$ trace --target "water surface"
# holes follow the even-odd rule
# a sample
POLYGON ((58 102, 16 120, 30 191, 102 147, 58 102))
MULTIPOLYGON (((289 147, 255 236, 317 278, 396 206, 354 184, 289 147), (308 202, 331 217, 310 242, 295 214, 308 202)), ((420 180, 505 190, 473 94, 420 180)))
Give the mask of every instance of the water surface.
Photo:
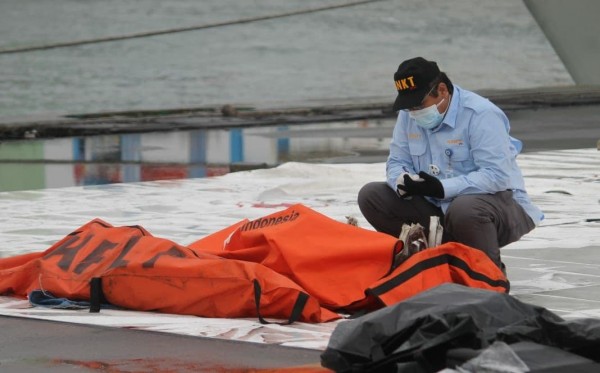
MULTIPOLYGON (((394 97, 393 73, 402 60, 420 55, 437 61, 455 82, 468 89, 515 88, 572 84, 571 78, 521 0, 387 0, 359 6, 266 21, 123 41, 18 54, 0 55, 0 118, 55 114, 186 107, 233 103, 294 102, 307 99, 384 96, 394 97)), ((0 5, 0 48, 14 48, 214 23, 346 2, 341 0, 202 0, 105 0, 101 1, 51 0, 1 0, 0 5)))

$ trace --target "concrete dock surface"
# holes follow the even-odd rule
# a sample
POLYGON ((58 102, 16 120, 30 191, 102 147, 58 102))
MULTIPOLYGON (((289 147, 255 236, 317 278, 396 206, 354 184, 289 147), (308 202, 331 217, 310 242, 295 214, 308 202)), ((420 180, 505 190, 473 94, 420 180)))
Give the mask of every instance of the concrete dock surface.
POLYGON ((320 367, 319 358, 321 351, 210 338, 194 337, 165 333, 77 324, 2 316, 0 320, 2 344, 0 348, 0 371, 8 373, 17 372, 37 373, 50 372, 205 372, 272 372, 276 371, 295 372, 312 372, 329 371, 320 367))

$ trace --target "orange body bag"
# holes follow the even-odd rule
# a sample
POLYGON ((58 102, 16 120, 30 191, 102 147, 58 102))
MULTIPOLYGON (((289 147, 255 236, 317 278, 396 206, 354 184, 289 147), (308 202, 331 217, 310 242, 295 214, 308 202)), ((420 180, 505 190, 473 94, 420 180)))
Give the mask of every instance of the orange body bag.
POLYGON ((449 243, 416 253, 396 268, 391 268, 398 240, 394 237, 333 220, 303 205, 294 205, 282 211, 251 221, 245 220, 185 246, 152 235, 140 226, 114 227, 98 219, 89 222, 43 252, 0 259, 0 294, 26 295, 33 290, 42 289, 56 296, 77 300, 90 300, 90 280, 100 278, 102 291, 106 301, 114 305, 139 310, 214 317, 264 317, 312 322, 323 322, 339 318, 341 313, 375 309, 386 306, 443 283, 449 282, 504 292, 508 291, 508 284, 503 274, 483 252, 457 243, 449 243))

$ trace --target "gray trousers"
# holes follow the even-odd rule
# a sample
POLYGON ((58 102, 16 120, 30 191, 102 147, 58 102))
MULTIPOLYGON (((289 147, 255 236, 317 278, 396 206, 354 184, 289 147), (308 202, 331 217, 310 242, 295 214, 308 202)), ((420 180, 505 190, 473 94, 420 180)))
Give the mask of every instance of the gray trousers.
POLYGON ((439 216, 444 228, 444 235, 441 242, 455 241, 483 251, 501 268, 500 248, 519 239, 536 226, 524 210, 512 197, 512 191, 504 191, 493 194, 473 194, 457 196, 451 203, 446 213, 420 196, 413 196, 408 199, 402 199, 384 182, 373 182, 363 186, 358 195, 358 204, 362 213, 369 223, 378 231, 398 237, 403 224, 419 223, 428 231, 430 216, 434 215, 439 216))

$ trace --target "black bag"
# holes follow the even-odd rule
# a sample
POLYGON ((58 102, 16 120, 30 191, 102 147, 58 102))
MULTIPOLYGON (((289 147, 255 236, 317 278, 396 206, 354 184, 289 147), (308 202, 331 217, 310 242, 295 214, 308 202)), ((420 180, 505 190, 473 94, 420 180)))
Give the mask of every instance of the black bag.
POLYGON ((498 340, 510 344, 522 341, 530 341, 543 345, 553 346, 596 361, 600 356, 595 356, 600 347, 600 320, 586 319, 568 322, 544 308, 524 303, 507 294, 467 287, 455 284, 445 284, 419 294, 404 301, 358 318, 340 323, 333 332, 327 348, 321 356, 321 365, 337 372, 435 372, 448 367, 447 351, 459 348, 482 350, 498 340))

